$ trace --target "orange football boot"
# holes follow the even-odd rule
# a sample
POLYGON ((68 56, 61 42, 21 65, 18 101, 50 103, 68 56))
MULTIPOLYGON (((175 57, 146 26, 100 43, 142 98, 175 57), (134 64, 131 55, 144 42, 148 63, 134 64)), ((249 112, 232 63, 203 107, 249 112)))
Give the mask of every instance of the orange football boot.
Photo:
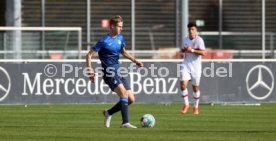
POLYGON ((184 114, 186 114, 190 106, 189 105, 185 105, 184 103, 181 113, 184 114))
POLYGON ((193 108, 193 113, 194 115, 198 115, 199 113, 199 109, 197 108, 193 108))

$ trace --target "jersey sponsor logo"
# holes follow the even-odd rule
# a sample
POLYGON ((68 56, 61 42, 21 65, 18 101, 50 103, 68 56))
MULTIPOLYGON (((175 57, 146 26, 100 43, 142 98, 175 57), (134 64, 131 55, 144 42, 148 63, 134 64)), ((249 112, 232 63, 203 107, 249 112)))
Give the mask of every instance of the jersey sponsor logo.
POLYGON ((6 98, 9 93, 11 86, 11 80, 9 75, 7 71, 2 67, 0 67, 0 77, 1 75, 0 84, 0 101, 2 101, 6 98))
POLYGON ((255 99, 258 100, 264 100, 269 97, 272 92, 274 88, 274 78, 273 74, 270 69, 266 66, 262 65, 257 65, 250 69, 246 77, 246 84, 247 90, 250 96, 255 99))

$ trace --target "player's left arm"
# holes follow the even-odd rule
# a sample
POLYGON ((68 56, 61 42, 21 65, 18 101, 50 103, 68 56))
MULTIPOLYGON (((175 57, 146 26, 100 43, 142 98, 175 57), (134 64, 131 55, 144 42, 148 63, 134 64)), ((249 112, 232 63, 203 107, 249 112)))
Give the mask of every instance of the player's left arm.
POLYGON ((126 51, 125 47, 122 47, 121 50, 121 54, 126 58, 130 60, 136 64, 137 66, 142 67, 144 66, 143 63, 137 60, 130 54, 126 51))

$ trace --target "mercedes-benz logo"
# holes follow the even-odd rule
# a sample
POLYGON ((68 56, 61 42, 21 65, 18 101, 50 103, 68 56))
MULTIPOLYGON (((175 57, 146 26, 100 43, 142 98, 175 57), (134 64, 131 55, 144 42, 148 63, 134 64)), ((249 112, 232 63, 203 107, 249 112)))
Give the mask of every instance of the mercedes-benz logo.
POLYGON ((8 73, 5 69, 0 66, 0 77, 1 75, 0 84, 0 102, 6 98, 9 93, 11 86, 11 82, 10 77, 8 73))
POLYGON ((274 87, 274 78, 273 74, 269 68, 263 65, 257 65, 250 69, 246 77, 246 84, 247 90, 250 96, 253 98, 257 100, 263 100, 267 98, 272 92, 274 87), (256 89, 260 89, 261 87, 264 91, 263 90, 260 95, 260 93, 257 93, 261 91, 256 91, 256 89), (256 79, 249 79, 253 77, 256 79), (252 83, 248 83, 252 81, 254 82, 252 83), (267 79, 264 79, 265 78, 267 79))

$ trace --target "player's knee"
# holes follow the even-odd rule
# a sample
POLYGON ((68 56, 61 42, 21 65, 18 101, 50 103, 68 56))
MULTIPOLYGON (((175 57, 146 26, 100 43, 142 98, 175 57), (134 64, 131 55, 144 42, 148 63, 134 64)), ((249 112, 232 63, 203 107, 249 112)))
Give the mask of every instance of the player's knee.
POLYGON ((130 92, 128 92, 128 100, 129 102, 128 103, 129 105, 135 102, 135 98, 133 94, 130 92))
POLYGON ((181 90, 183 91, 187 88, 187 84, 183 81, 181 81, 180 86, 181 90))
POLYGON ((135 98, 129 98, 128 103, 129 105, 134 103, 135 102, 135 98))
POLYGON ((185 85, 181 85, 181 89, 182 91, 186 89, 186 86, 185 85))
POLYGON ((194 92, 198 92, 200 90, 199 86, 193 86, 193 90, 194 92))
POLYGON ((125 92, 122 92, 122 97, 128 98, 128 94, 127 91, 123 91, 125 92))

